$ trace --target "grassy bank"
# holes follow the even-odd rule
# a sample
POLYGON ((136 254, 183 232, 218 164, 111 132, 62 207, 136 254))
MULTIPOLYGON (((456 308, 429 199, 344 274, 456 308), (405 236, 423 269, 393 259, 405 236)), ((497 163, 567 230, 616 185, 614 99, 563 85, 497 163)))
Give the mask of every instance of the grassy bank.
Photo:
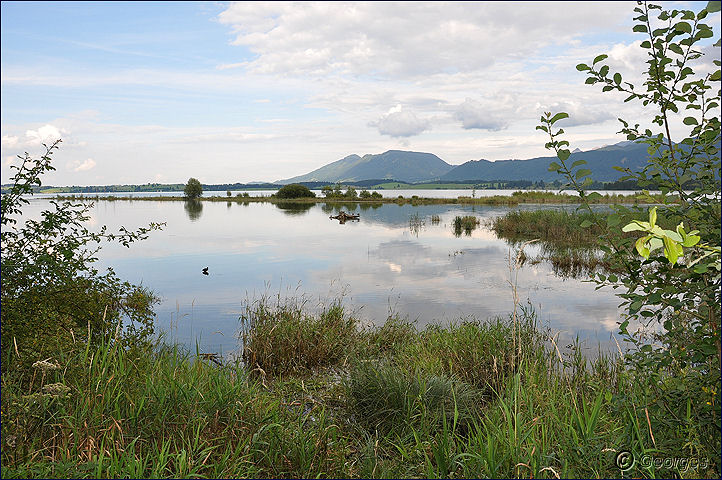
POLYGON ((337 302, 312 315, 301 302, 264 299, 248 305, 243 317, 245 353, 236 361, 219 366, 178 348, 161 345, 148 349, 109 340, 90 348, 79 335, 73 347, 32 365, 12 351, 1 352, 8 368, 2 379, 2 477, 191 477, 204 478, 241 477, 523 477, 528 478, 698 476, 719 478, 719 405, 707 408, 709 416, 694 416, 699 406, 692 406, 686 429, 672 428, 654 398, 614 355, 601 354, 586 362, 578 343, 563 349, 554 343, 554 336, 538 326, 533 311, 521 308, 508 318, 430 326, 420 331, 402 318, 390 317, 381 327, 365 328, 337 302), (693 457, 700 460, 692 466, 669 468, 642 465, 644 458, 693 457), (626 449, 636 455, 637 463, 623 474, 614 459, 626 449))
MULTIPOLYGON (((414 195, 410 197, 399 196, 392 198, 362 199, 363 198, 347 199, 318 197, 314 198, 303 198, 291 199, 295 202, 308 203, 323 203, 328 202, 354 204, 380 204, 387 203, 420 205, 441 204, 486 205, 552 204, 580 204, 579 196, 551 192, 531 191, 518 191, 509 196, 499 195, 484 197, 475 197, 460 196, 456 198, 435 198, 421 197, 414 195)), ((184 196, 131 196, 97 195, 88 196, 72 195, 58 195, 56 199, 79 201, 185 201, 184 196)), ((279 203, 288 202, 290 199, 282 199, 271 196, 252 197, 239 194, 231 197, 225 196, 204 196, 197 200, 207 202, 224 202, 245 203, 258 202, 279 203)), ((658 201, 653 195, 651 199, 635 195, 607 194, 594 199, 592 203, 603 204, 640 204, 658 201)))

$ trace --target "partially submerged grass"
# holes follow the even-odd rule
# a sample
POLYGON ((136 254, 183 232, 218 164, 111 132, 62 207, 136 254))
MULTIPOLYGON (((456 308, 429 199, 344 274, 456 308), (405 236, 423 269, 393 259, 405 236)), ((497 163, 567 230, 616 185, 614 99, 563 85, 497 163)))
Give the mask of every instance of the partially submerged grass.
MULTIPOLYGON (((534 239, 538 239, 541 250, 537 256, 524 260, 534 263, 548 261, 556 273, 562 276, 587 276, 597 271, 613 271, 614 267, 599 248, 599 239, 605 232, 604 227, 600 227, 596 215, 588 212, 569 212, 565 210, 544 210, 511 211, 504 215, 491 219, 487 225, 501 238, 508 240, 513 246, 534 239), (587 227, 580 226, 585 222, 589 223, 587 227)), ((607 225, 605 220, 601 225, 607 225)))
POLYGON ((466 216, 455 216, 453 223, 453 231, 456 236, 461 236, 462 232, 468 236, 470 236, 473 230, 477 228, 480 224, 480 220, 475 216, 468 215, 466 216))
POLYGON ((692 419, 684 432, 666 425, 667 413, 617 357, 601 353, 591 360, 582 354, 579 343, 559 349, 554 336, 538 327, 532 310, 524 308, 508 318, 430 326, 420 331, 404 318, 392 317, 384 325, 364 329, 339 301, 313 314, 302 300, 270 302, 250 304, 245 319, 247 353, 237 362, 216 366, 176 347, 140 348, 109 340, 94 348, 80 342, 36 368, 19 367, 15 352, 1 352, 9 373, 2 378, 2 477, 244 478, 249 477, 456 477, 487 478, 510 477, 720 477, 719 429, 692 419), (643 453, 659 458, 693 456, 701 462, 669 469, 640 464, 643 453), (624 474, 614 462, 620 450, 630 450, 639 461, 624 474))
POLYGON ((563 210, 553 210, 545 209, 532 211, 526 210, 512 211, 502 216, 496 217, 490 221, 490 226, 498 236, 513 241, 525 241, 536 239, 547 242, 551 242, 560 247, 596 247, 600 234, 604 232, 594 223, 595 216, 587 212, 580 213, 563 210), (581 224, 586 221, 591 222, 590 226, 582 229, 581 224))

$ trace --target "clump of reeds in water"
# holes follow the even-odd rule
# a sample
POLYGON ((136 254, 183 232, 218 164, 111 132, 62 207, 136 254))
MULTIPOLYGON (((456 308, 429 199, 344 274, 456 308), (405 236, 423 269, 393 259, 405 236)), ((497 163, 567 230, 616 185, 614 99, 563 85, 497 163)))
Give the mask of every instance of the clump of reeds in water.
POLYGON ((475 228, 476 229, 480 224, 480 220, 474 216, 455 216, 453 223, 453 230, 456 237, 461 236, 462 232, 469 237, 475 228))
POLYGON ((441 218, 439 215, 435 214, 431 216, 431 222, 433 225, 437 225, 440 223, 441 219, 441 218))
POLYGON ((313 315, 307 311, 305 298, 281 301, 280 295, 274 305, 265 295, 261 299, 247 305, 241 320, 242 331, 241 336, 243 347, 242 358, 249 368, 256 369, 269 375, 280 375, 309 372, 322 367, 333 365, 342 361, 356 342, 358 331, 356 319, 348 315, 340 301, 336 301, 322 309, 319 314, 313 315))
POLYGON ((409 216, 409 228, 411 233, 417 236, 422 228, 425 226, 425 220, 417 213, 415 213, 409 216))
POLYGON ((538 239, 542 241, 550 241, 561 247, 591 247, 596 246, 600 235, 604 232, 596 221, 596 216, 586 212, 582 213, 546 209, 528 211, 524 210, 508 212, 506 215, 497 217, 490 221, 490 226, 499 237, 514 241, 524 241, 534 239, 538 239), (584 222, 588 222, 588 227, 581 226, 584 222))

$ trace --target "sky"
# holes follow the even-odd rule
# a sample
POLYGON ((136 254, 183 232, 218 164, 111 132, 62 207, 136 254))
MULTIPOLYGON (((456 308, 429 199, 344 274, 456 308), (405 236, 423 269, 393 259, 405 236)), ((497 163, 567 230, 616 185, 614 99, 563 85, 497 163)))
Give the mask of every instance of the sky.
MULTIPOLYGON (((643 124, 650 112, 616 92, 601 94, 600 87, 585 85, 586 76, 574 67, 606 52, 610 67, 632 83, 641 84, 646 57, 639 44, 645 37, 632 31, 635 2, 238 2, 1 2, 1 77, 2 183, 8 183, 14 171, 10 167, 25 151, 35 158, 44 152, 42 145, 61 137, 61 148, 53 155, 56 170, 43 179, 46 185, 80 185, 184 183, 192 176, 204 183, 272 181, 300 175, 352 154, 375 154, 395 149, 433 153, 452 165, 472 160, 520 159, 551 155, 544 147, 547 138, 535 128, 543 111, 567 111, 571 118, 560 122, 572 147, 586 150, 621 141, 619 117, 643 124)), ((708 72, 721 50, 706 45, 695 69, 708 72)), ((666 8, 702 9, 707 2, 661 3, 666 8)), ((672 137, 684 133, 681 121, 673 122, 672 137)), ((706 20, 715 30, 721 21, 718 12, 706 20)))

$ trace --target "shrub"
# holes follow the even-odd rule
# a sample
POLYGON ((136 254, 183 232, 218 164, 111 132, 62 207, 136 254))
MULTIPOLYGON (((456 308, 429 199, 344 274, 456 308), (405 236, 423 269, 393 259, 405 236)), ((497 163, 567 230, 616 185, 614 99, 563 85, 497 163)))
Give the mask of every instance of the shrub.
POLYGON ((187 199, 192 200, 196 199, 202 196, 203 192, 202 186, 200 182, 196 179, 191 177, 188 181, 184 189, 184 195, 187 199))
MULTIPOLYGON (((709 14, 720 10, 720 2, 710 2, 698 12, 687 10, 663 10, 660 6, 640 2, 634 10, 636 14, 633 30, 645 36, 640 45, 647 55, 642 89, 624 80, 604 62, 608 55, 599 55, 590 64, 577 64, 577 70, 587 73, 587 84, 600 84, 603 92, 614 91, 626 94, 626 101, 636 101, 652 111, 651 128, 643 129, 620 118, 621 132, 630 141, 649 144, 647 166, 639 171, 616 167, 627 174, 619 180, 633 180, 643 187, 653 186, 661 191, 660 206, 647 211, 616 206, 604 223, 612 228, 601 240, 601 247, 626 267, 619 275, 597 274, 598 286, 608 285, 624 290, 619 295, 626 312, 619 331, 632 346, 626 357, 638 380, 650 393, 643 400, 649 411, 650 430, 658 423, 681 432, 678 449, 697 452, 700 456, 718 457, 720 441, 720 403, 716 397, 720 387, 720 120, 720 59, 714 59, 712 63, 692 62, 701 57, 706 46, 698 44, 714 36, 712 28, 702 22, 709 14), (654 323, 652 339, 627 331, 631 321, 647 326, 654 323), (675 142, 670 133, 670 123, 687 126, 683 138, 675 142), (677 227, 672 230, 661 227, 666 222, 677 227), (714 64, 708 72, 693 71, 714 64), (625 238, 624 233, 635 232, 636 238, 625 238)), ((550 140, 545 146, 555 151, 558 161, 550 163, 549 170, 559 172, 578 193, 585 208, 600 196, 586 191, 592 183, 590 171, 580 159, 569 165, 570 146, 555 123, 568 117, 566 113, 545 112, 537 129, 544 131, 550 140)), ((639 451, 645 447, 640 442, 633 449, 639 451)))
POLYGON ((297 184, 290 184, 284 186, 280 188, 276 194, 277 198, 287 199, 294 198, 315 198, 316 194, 307 187, 303 185, 297 184))
POLYGON ((10 166, 16 170, 9 192, 2 196, 2 282, 0 291, 2 300, 1 318, 3 359, 2 370, 4 375, 10 365, 26 367, 38 359, 64 348, 87 335, 92 342, 114 332, 116 337, 132 338, 137 341, 148 339, 153 331, 153 313, 151 308, 156 299, 147 289, 120 280, 110 268, 103 274, 93 267, 102 241, 117 241, 126 246, 135 241, 146 238, 149 232, 160 228, 161 224, 154 223, 133 233, 121 226, 119 233, 108 233, 105 226, 95 233, 87 229, 88 212, 94 204, 51 201, 53 208, 42 212, 39 220, 21 220, 22 206, 29 203, 25 196, 32 195, 32 187, 41 185, 41 175, 55 169, 51 164, 51 157, 59 142, 51 145, 40 159, 33 159, 26 152, 20 166, 10 166))

